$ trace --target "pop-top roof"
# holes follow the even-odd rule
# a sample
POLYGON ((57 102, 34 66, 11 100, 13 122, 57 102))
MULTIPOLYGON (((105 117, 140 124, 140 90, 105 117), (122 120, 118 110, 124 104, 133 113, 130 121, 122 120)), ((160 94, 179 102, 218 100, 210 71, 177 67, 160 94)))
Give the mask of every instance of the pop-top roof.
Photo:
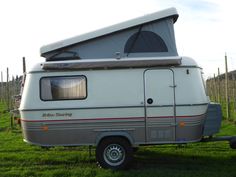
POLYGON ((61 48, 65 47, 78 43, 109 34, 119 31, 129 28, 137 26, 143 24, 169 17, 173 17, 174 21, 175 22, 178 18, 178 14, 176 9, 174 8, 170 8, 150 14, 137 18, 130 20, 117 24, 91 32, 81 35, 70 38, 53 43, 48 45, 42 46, 40 50, 42 56, 45 53, 61 48))
POLYGON ((51 61, 85 59, 103 59, 109 58, 148 57, 155 57, 178 56, 175 40, 173 24, 177 21, 178 17, 177 9, 173 8, 168 9, 164 10, 154 13, 137 18, 95 31, 67 39, 63 40, 41 47, 40 51, 42 56, 46 58, 46 61, 51 61))

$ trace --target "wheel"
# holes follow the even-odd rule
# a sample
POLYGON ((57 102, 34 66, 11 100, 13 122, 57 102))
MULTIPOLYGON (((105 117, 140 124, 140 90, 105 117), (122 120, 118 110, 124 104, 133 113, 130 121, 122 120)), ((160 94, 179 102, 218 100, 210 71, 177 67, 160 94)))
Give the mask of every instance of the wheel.
POLYGON ((96 158, 99 165, 103 168, 109 168, 115 170, 123 169, 127 168, 130 163, 132 160, 133 149, 132 148, 130 144, 125 138, 117 137, 110 137, 105 139, 100 142, 96 149, 96 158))
POLYGON ((139 148, 137 147, 133 147, 133 152, 137 152, 139 148))
POLYGON ((236 149, 236 138, 232 138, 230 141, 230 146, 232 149, 236 149))

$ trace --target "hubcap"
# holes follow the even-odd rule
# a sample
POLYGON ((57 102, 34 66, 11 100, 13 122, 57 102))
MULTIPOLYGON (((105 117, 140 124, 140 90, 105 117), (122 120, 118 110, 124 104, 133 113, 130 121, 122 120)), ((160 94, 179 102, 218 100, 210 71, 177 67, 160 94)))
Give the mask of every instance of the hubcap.
POLYGON ((104 151, 103 156, 106 163, 112 166, 117 166, 123 163, 125 158, 125 151, 123 147, 118 144, 112 144, 108 146, 107 146, 104 151))

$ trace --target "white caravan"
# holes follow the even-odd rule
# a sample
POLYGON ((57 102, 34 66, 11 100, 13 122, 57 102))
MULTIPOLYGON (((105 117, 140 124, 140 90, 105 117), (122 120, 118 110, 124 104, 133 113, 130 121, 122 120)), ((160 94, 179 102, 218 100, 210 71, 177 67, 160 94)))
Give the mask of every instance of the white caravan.
MULTIPOLYGON (((173 26, 178 17, 176 10, 172 8, 86 34, 45 46, 41 47, 41 55, 46 58, 46 62, 36 64, 27 74, 20 108, 22 128, 25 142, 45 147, 58 146, 70 146, 89 145, 96 146, 96 158, 100 165, 105 168, 120 169, 126 167, 132 158, 133 148, 142 145, 198 142, 205 136, 211 136, 218 131, 220 123, 220 111, 214 118, 219 123, 212 129, 207 127, 207 113, 209 102, 205 92, 201 69, 192 58, 178 56, 175 44, 173 26)), ((213 112, 220 109, 215 106, 213 112)))

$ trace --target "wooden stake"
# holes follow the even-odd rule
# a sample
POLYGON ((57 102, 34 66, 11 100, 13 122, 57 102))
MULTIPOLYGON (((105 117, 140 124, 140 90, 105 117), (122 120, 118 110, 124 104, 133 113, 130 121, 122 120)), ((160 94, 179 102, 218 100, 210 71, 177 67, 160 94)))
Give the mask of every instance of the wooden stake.
POLYGON ((10 99, 9 86, 9 70, 7 67, 7 80, 6 85, 7 83, 6 87, 7 97, 7 106, 9 112, 10 109, 10 99))
POLYGON ((235 92, 236 87, 235 89, 236 86, 235 83, 235 79, 234 72, 232 72, 232 91, 233 91, 232 95, 233 109, 232 107, 233 111, 233 114, 235 114, 235 95, 236 97, 235 92))
POLYGON ((217 83, 218 87, 217 88, 217 102, 220 103, 221 102, 220 93, 220 89, 221 91, 220 86, 220 70, 218 67, 218 72, 217 83))
POLYGON ((22 82, 20 88, 20 94, 22 94, 23 90, 26 77, 26 64, 25 57, 23 57, 23 75, 22 82))
POLYGON ((26 72, 26 66, 25 57, 23 57, 22 61, 23 59, 23 74, 27 73, 26 72))
POLYGON ((214 102, 218 101, 217 100, 217 93, 216 82, 216 78, 214 73, 213 84, 213 94, 214 102))
POLYGON ((226 119, 229 119, 229 104, 228 89, 228 69, 227 60, 227 56, 225 53, 225 94, 226 108, 226 119))

